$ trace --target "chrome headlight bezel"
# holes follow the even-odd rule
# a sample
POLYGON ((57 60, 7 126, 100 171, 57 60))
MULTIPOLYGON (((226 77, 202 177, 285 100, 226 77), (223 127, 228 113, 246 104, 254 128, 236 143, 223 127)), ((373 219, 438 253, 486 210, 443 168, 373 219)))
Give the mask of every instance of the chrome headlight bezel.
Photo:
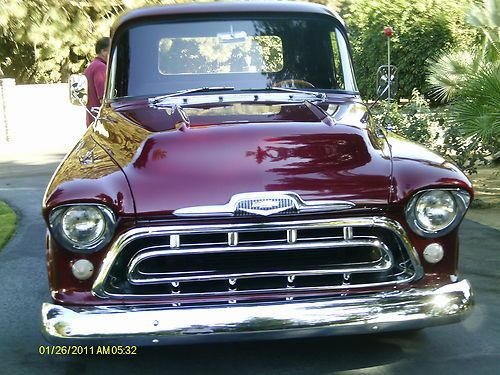
POLYGON ((55 208, 49 213, 49 227, 51 233, 59 244, 71 251, 82 253, 89 253, 99 251, 110 242, 114 234, 116 227, 116 217, 112 210, 106 206, 101 204, 85 203, 76 203, 72 204, 62 205, 55 208), (81 208, 90 207, 98 210, 102 217, 104 228, 97 238, 89 242, 77 242, 68 237, 62 227, 64 215, 71 209, 79 207, 81 208))
POLYGON ((424 237, 434 238, 442 236, 447 234, 457 227, 463 218, 469 206, 471 198, 470 193, 463 189, 441 188, 436 188, 434 189, 428 189, 417 192, 410 200, 405 211, 406 219, 409 225, 414 232, 424 237), (417 212, 416 211, 419 200, 427 194, 431 192, 435 192, 438 191, 443 191, 448 192, 453 199, 455 207, 455 217, 444 227, 438 230, 432 230, 426 227, 419 221, 417 212))

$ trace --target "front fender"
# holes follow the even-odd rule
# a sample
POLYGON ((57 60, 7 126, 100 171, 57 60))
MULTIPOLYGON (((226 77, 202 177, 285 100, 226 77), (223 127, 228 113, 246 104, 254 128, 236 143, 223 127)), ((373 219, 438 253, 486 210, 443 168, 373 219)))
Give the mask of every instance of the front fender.
POLYGON ((444 187, 451 188, 460 188, 469 192, 473 197, 473 190, 471 182, 460 169, 450 162, 420 145, 392 134, 387 138, 391 146, 393 169, 391 181, 391 203, 406 203, 411 197, 416 192, 423 189, 444 187))
POLYGON ((46 220, 51 209, 61 204, 76 203, 102 203, 109 207, 120 217, 135 217, 135 209, 133 197, 125 175, 121 169, 111 157, 92 137, 92 131, 89 130, 71 152, 65 157, 54 174, 47 188, 43 201, 43 213, 46 220))

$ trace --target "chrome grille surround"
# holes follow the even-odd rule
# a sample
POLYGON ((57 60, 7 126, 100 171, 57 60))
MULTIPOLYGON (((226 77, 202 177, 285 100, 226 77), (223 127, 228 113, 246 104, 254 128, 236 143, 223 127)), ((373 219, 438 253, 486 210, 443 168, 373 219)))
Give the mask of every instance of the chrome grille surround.
POLYGON ((275 191, 271 192, 262 192, 242 193, 233 195, 228 203, 222 205, 200 206, 180 208, 173 212, 174 216, 189 217, 242 216, 252 216, 257 215, 268 216, 278 214, 287 215, 316 212, 328 212, 346 210, 355 207, 354 202, 339 200, 320 200, 316 201, 304 200, 295 192, 285 191, 275 191))
POLYGON ((236 296, 257 293, 269 293, 282 292, 291 287, 295 291, 312 291, 344 289, 346 284, 297 287, 292 284, 296 276, 340 274, 348 285, 349 289, 391 285, 410 282, 421 277, 423 273, 416 251, 411 244, 405 231, 399 223, 389 218, 376 216, 370 217, 289 221, 258 223, 224 224, 143 227, 131 229, 117 238, 105 258, 92 290, 95 295, 102 298, 134 298, 171 297, 175 294, 187 297, 208 296, 236 296), (328 248, 336 248, 346 246, 372 246, 378 249, 381 255, 381 261, 362 266, 337 267, 337 269, 291 270, 284 271, 274 270, 267 271, 262 274, 254 273, 228 273, 217 275, 190 275, 185 278, 179 275, 145 275, 138 272, 138 265, 146 259, 153 257, 162 257, 182 254, 195 256, 202 253, 235 253, 239 251, 255 252, 271 250, 275 252, 285 249, 315 249, 318 244, 328 248), (127 279, 131 284, 140 285, 162 284, 169 283, 176 286, 171 292, 162 294, 140 294, 123 292, 115 293, 106 289, 111 269, 123 250, 136 241, 165 236, 170 236, 170 242, 154 248, 143 248, 131 257, 128 263, 127 279), (386 270, 394 266, 394 260, 390 251, 384 243, 376 238, 356 237, 356 228, 378 228, 390 231, 402 246, 407 259, 402 267, 411 269, 411 274, 399 279, 395 276, 395 280, 371 282, 367 284, 349 284, 350 275, 362 272, 374 272, 386 270), (263 277, 281 276, 290 283, 282 288, 267 288, 255 290, 237 290, 233 280, 263 277), (179 293, 179 283, 187 281, 191 282, 227 279, 229 290, 198 293, 179 293), (243 245, 238 242, 238 234, 250 232, 269 232, 272 231, 285 231, 285 240, 281 243, 243 245), (229 237, 226 246, 210 244, 204 248, 181 247, 183 235, 209 234, 225 234, 229 237), (297 231, 320 228, 339 228, 344 233, 342 238, 332 238, 311 243, 301 243, 297 231))

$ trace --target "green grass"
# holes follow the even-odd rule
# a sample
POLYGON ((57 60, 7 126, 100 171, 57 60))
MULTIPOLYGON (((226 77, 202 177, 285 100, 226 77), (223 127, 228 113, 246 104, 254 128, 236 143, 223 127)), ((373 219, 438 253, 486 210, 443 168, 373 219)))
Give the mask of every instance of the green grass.
POLYGON ((4 202, 0 201, 0 249, 2 249, 14 232, 16 225, 17 218, 15 212, 4 202))

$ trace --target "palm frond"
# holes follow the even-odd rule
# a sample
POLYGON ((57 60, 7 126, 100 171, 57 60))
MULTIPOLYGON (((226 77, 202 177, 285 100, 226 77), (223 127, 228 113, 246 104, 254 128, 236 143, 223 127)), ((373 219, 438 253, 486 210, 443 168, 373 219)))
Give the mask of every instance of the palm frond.
POLYGON ((474 73, 477 69, 478 65, 480 65, 477 51, 457 51, 442 55, 436 60, 432 61, 428 68, 429 72, 427 81, 431 87, 430 94, 437 100, 443 102, 449 102, 463 86, 468 79, 470 75, 474 73))
POLYGON ((468 137, 478 137, 484 143, 500 145, 500 63, 483 66, 475 73, 471 75, 453 101, 452 119, 455 125, 459 127, 463 134, 468 137))

